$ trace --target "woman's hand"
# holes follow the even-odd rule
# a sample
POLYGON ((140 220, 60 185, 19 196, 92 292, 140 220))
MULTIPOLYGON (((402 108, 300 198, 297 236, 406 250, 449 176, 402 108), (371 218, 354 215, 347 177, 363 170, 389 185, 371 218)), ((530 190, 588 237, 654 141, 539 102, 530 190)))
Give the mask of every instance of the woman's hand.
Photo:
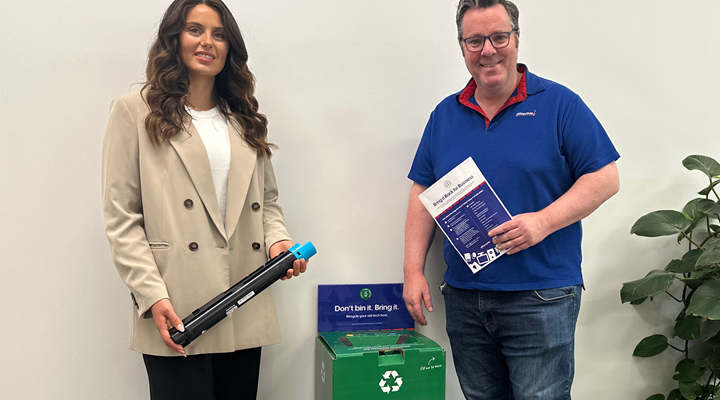
MULTIPOLYGON (((302 259, 294 261, 292 269, 288 269, 286 275, 281 278, 281 280, 286 280, 305 272, 307 268, 307 260, 302 259)), ((277 242, 271 246, 269 250, 269 255, 271 259, 283 252, 287 250, 296 244, 295 242, 288 240, 277 242)))
POLYGON ((150 308, 153 316, 156 327, 160 334, 165 345, 174 351, 186 357, 186 353, 183 347, 175 343, 170 337, 169 330, 173 327, 184 333, 184 327, 181 319, 177 316, 169 299, 165 298, 158 301, 150 308))

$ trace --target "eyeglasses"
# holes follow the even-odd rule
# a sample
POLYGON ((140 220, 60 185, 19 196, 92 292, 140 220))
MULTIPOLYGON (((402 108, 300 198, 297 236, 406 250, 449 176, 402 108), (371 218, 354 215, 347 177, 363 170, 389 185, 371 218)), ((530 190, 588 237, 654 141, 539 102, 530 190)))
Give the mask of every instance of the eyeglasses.
POLYGON ((482 51, 486 40, 489 40, 492 46, 496 49, 504 48, 508 46, 510 41, 510 35, 517 31, 517 29, 513 29, 512 31, 506 32, 498 32, 488 36, 479 35, 462 39, 465 44, 467 50, 471 52, 478 52, 482 51))

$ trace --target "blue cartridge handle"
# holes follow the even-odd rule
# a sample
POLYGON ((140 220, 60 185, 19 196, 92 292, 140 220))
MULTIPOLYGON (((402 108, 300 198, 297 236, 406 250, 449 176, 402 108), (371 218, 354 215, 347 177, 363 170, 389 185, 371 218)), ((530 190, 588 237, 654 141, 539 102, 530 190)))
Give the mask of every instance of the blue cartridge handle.
POLYGON ((303 259, 307 260, 316 254, 316 249, 312 242, 307 242, 305 245, 296 244, 289 249, 290 252, 294 254, 297 259, 303 259))

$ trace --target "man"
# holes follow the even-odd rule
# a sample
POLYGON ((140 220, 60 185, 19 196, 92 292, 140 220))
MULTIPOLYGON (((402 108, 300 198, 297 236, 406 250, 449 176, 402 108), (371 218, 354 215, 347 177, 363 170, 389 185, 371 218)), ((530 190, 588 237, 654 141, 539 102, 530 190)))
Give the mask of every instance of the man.
POLYGON ((448 334, 461 387, 467 399, 512 400, 541 399, 569 399, 574 370, 574 334, 581 296, 581 220, 618 191, 619 183, 615 161, 619 156, 599 122, 578 96, 563 86, 532 74, 525 65, 517 64, 519 43, 518 8, 506 0, 460 0, 457 12, 458 39, 467 68, 473 77, 463 90, 443 100, 431 114, 408 177, 413 180, 406 222, 404 273, 404 299, 411 314, 418 323, 426 325, 422 304, 432 313, 432 302, 424 270, 425 259, 435 231, 435 223, 418 198, 419 194, 468 157, 472 157, 514 218, 488 232, 497 247, 508 252, 474 275, 446 238, 444 245, 444 259, 448 266, 441 289, 445 299, 448 334))

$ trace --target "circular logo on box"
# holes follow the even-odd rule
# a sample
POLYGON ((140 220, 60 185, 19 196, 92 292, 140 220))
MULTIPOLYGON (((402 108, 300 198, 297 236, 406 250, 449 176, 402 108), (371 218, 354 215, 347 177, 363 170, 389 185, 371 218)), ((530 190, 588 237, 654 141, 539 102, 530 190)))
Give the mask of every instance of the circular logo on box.
POLYGON ((367 300, 371 298, 372 294, 372 291, 368 288, 363 288, 360 292, 360 296, 363 300, 367 300))

